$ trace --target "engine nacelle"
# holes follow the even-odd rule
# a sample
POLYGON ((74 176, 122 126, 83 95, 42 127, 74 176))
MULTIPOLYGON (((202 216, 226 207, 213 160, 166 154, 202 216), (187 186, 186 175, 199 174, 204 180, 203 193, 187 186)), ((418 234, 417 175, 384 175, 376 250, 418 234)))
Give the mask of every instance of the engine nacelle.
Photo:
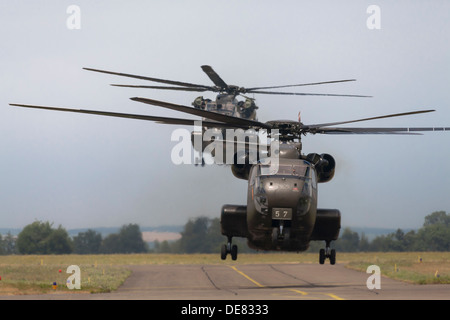
POLYGON ((315 165, 316 170, 318 177, 318 183, 322 183, 330 181, 334 176, 336 163, 334 158, 328 154, 321 154, 311 153, 313 154, 308 154, 307 159, 315 165))
POLYGON ((250 157, 248 153, 236 153, 234 156, 234 162, 232 166, 231 167, 232 172, 234 176, 240 179, 248 180, 249 176, 249 173, 252 165, 250 162, 250 157))

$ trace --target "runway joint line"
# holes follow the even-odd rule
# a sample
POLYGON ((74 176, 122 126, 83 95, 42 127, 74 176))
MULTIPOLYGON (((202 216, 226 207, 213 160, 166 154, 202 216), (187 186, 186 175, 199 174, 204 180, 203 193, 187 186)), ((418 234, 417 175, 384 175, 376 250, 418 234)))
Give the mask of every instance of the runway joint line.
MULTIPOLYGON (((257 286, 261 288, 268 288, 268 287, 258 282, 243 272, 238 269, 234 266, 228 266, 232 269, 253 283, 257 286)), ((317 293, 323 295, 324 295, 336 300, 344 300, 344 299, 332 293, 317 293)), ((307 292, 296 289, 286 289, 290 291, 301 294, 303 296, 309 295, 309 293, 307 292)), ((280 272, 280 271, 272 267, 274 270, 280 272)))

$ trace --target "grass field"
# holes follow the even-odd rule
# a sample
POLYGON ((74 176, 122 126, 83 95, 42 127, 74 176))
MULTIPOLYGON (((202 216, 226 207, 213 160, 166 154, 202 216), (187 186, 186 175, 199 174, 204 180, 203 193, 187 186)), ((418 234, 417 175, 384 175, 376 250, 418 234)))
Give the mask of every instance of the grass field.
MULTIPOLYGON (((0 256, 0 295, 31 294, 71 292, 75 293, 86 292, 96 293, 116 290, 126 279, 131 273, 127 266, 147 264, 226 264, 275 263, 318 263, 318 254, 306 253, 301 254, 281 253, 264 253, 259 254, 240 254, 237 261, 221 261, 218 254, 204 254, 180 255, 170 254, 125 254, 103 255, 24 255, 0 256), (69 290, 66 285, 67 278, 71 275, 65 271, 71 265, 79 265, 81 272, 81 290, 69 290), (57 287, 53 287, 56 281, 57 287)), ((412 253, 338 253, 337 263, 343 264, 347 267, 365 272, 369 265, 379 265, 382 275, 401 280, 421 284, 429 284, 450 283, 450 252, 414 252, 412 253)))

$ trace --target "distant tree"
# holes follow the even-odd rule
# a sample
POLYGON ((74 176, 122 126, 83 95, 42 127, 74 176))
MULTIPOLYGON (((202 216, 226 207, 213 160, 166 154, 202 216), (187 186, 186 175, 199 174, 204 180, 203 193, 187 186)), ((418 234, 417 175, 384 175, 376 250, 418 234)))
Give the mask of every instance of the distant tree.
POLYGON ((47 239, 48 253, 53 254, 67 254, 72 252, 72 242, 66 230, 60 226, 56 229, 52 229, 52 231, 47 239))
MULTIPOLYGON (((213 218, 211 222, 207 232, 208 250, 211 253, 219 253, 222 245, 226 243, 227 240, 225 236, 221 234, 221 226, 219 218, 213 218)), ((233 244, 237 244, 239 248, 239 252, 249 252, 248 246, 239 238, 233 238, 233 244)))
POLYGON ((418 242, 421 243, 421 250, 426 251, 450 251, 450 226, 446 226, 445 224, 439 223, 438 224, 428 225, 420 229, 417 234, 418 242))
POLYGON ((415 231, 413 229, 405 234, 403 239, 404 247, 404 251, 420 251, 418 248, 419 243, 417 235, 415 231))
POLYGON ((156 240, 154 243, 154 252, 159 253, 169 253, 173 252, 173 250, 171 246, 167 240, 160 242, 156 240))
POLYGON ((362 233, 361 236, 359 243, 359 250, 357 251, 361 251, 364 252, 369 251, 370 245, 369 239, 366 237, 364 233, 362 233))
POLYGON ((423 227, 416 232, 414 231, 410 231, 406 234, 400 229, 393 233, 377 237, 370 243, 370 251, 450 251, 450 215, 445 213, 444 211, 437 211, 425 217, 423 227))
POLYGON ((3 242, 4 250, 5 254, 9 255, 11 254, 15 254, 17 253, 16 242, 17 238, 13 236, 9 231, 5 238, 4 236, 3 242))
POLYGON ((4 239, 3 241, 2 236, 0 233, 0 255, 4 255, 6 254, 5 252, 4 243, 4 239))
POLYGON ((425 220, 423 226, 425 227, 438 224, 443 225, 447 227, 450 227, 450 214, 446 214, 446 212, 444 211, 437 211, 425 217, 425 220))
POLYGON ((122 226, 118 234, 111 234, 106 237, 102 242, 100 251, 103 253, 143 253, 148 251, 147 246, 142 237, 142 234, 138 225, 136 224, 131 224, 122 226))
POLYGON ((19 233, 17 240, 17 248, 19 253, 26 254, 62 254, 71 253, 71 241, 66 230, 59 226, 58 229, 52 229, 52 225, 48 222, 36 221, 28 225, 19 233))
POLYGON ((206 238, 207 231, 210 223, 209 219, 205 217, 199 217, 195 219, 191 219, 187 222, 181 235, 181 239, 179 241, 180 246, 180 250, 184 253, 199 253, 208 251, 207 247, 206 238))
POLYGON ((142 232, 137 224, 129 224, 122 226, 119 232, 119 236, 121 247, 123 253, 143 253, 149 250, 148 249, 146 244, 142 237, 142 232))
POLYGON ((425 217, 425 220, 423 226, 415 235, 414 244, 413 242, 412 250, 429 251, 450 251, 450 215, 443 211, 436 211, 425 217))
POLYGON ((73 249, 74 253, 81 254, 96 254, 100 252, 100 248, 102 241, 102 235, 94 230, 89 229, 85 232, 78 233, 78 235, 73 238, 73 249))
POLYGON ((108 254, 115 253, 121 253, 120 239, 118 234, 110 234, 104 238, 101 244, 100 251, 102 253, 108 254))
MULTIPOLYGON (((169 244, 171 252, 182 253, 219 253, 222 245, 226 243, 227 239, 221 234, 220 219, 216 218, 211 219, 206 217, 196 217, 198 218, 191 219, 187 222, 181 234, 181 239, 180 239, 169 244)), ((252 252, 256 251, 249 248, 246 243, 246 239, 237 237, 233 239, 233 244, 237 244, 240 252, 252 252)))
POLYGON ((336 250, 346 252, 354 252, 359 251, 359 243, 360 241, 358 233, 353 231, 349 228, 345 228, 342 233, 342 234, 336 242, 335 244, 336 250))

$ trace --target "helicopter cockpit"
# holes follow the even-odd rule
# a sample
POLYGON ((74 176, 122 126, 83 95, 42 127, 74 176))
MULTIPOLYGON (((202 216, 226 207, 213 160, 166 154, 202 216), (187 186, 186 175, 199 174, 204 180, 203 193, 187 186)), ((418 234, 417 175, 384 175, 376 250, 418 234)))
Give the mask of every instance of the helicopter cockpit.
POLYGON ((223 114, 230 116, 237 116, 236 111, 236 107, 238 102, 233 95, 225 94, 219 94, 216 99, 216 102, 209 99, 205 99, 201 96, 195 99, 192 105, 196 108, 212 112, 223 114))

